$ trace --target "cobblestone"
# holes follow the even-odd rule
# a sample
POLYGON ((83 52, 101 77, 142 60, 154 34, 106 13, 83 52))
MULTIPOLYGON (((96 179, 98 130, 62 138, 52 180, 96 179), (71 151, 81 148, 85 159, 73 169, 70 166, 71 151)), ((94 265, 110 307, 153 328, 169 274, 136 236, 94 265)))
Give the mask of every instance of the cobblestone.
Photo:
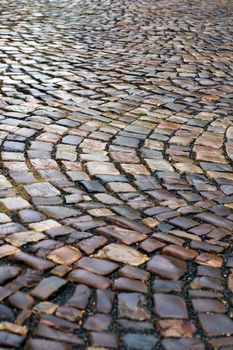
POLYGON ((232 244, 233 222, 233 157, 232 2, 228 0, 162 0, 155 1, 147 0, 22 0, 19 7, 15 0, 2 0, 0 12, 0 142, 0 349, 53 350, 161 349, 166 350, 233 350, 232 294, 233 290, 233 255, 232 244))

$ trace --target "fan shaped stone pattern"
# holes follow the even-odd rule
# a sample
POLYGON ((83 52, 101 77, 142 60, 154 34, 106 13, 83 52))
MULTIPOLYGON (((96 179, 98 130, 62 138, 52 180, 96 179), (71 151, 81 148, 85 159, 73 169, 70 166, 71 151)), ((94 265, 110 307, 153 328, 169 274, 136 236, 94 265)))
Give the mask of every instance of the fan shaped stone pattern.
POLYGON ((233 283, 232 233, 233 227, 233 140, 232 17, 232 1, 146 0, 49 0, 2 0, 0 16, 0 95, 0 138, 1 142, 0 199, 0 349, 53 350, 92 349, 151 349, 176 350, 233 349, 233 322, 231 318, 233 283))

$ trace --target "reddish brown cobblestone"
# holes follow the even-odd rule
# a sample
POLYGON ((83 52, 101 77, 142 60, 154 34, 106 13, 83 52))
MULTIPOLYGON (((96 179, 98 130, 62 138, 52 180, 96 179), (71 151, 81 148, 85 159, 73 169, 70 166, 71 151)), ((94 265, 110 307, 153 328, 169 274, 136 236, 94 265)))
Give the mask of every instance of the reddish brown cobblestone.
POLYGON ((233 290, 233 253, 232 244, 233 222, 233 73, 232 20, 233 6, 231 0, 110 0, 1 0, 0 5, 0 308, 0 350, 109 350, 233 350, 232 294, 233 290))

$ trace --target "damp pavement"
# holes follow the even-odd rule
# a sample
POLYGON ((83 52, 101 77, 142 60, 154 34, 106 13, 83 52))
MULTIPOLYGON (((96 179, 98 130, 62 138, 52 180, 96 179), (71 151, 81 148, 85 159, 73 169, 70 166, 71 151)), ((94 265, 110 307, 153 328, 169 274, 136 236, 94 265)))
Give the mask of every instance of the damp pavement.
POLYGON ((50 350, 93 349, 198 350, 233 350, 232 294, 233 290, 233 257, 232 250, 233 212, 233 92, 232 17, 233 5, 230 0, 133 0, 53 0, 2 0, 0 12, 0 144, 0 349, 50 350))

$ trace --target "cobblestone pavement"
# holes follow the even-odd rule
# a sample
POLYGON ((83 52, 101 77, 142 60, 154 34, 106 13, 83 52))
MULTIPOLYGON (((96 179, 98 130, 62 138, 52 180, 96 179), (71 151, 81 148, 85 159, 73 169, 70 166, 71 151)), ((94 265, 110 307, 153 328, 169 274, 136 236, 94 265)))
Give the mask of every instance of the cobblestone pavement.
POLYGON ((190 350, 233 349, 232 293, 233 289, 233 256, 231 247, 233 226, 233 116, 232 112, 233 90, 232 21, 233 3, 229 0, 133 0, 20 0, 1 0, 0 19, 0 69, 1 73, 0 124, 1 153, 0 204, 0 349, 55 350, 87 349, 190 350))

